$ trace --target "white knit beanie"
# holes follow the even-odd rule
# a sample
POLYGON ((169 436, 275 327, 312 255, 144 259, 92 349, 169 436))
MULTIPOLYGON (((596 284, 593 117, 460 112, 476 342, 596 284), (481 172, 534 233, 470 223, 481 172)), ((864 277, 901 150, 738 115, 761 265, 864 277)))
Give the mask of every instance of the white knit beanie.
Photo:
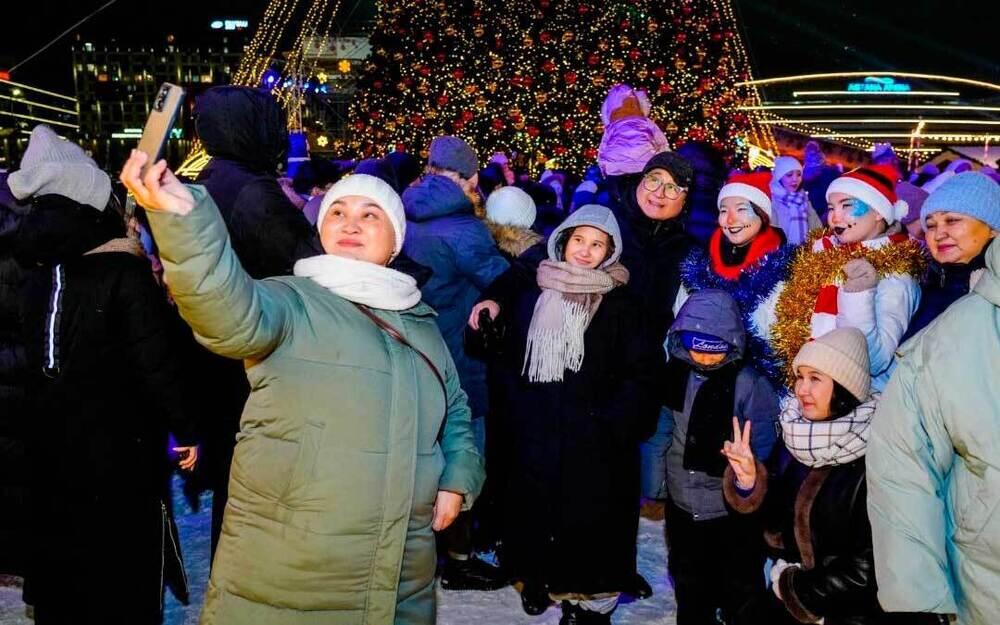
POLYGON ((811 367, 829 376, 861 402, 868 400, 871 382, 869 357, 866 340, 862 332, 855 328, 845 327, 836 329, 803 345, 793 361, 793 370, 797 372, 799 367, 803 365, 811 367))
POLYGON ((103 211, 107 206, 111 193, 111 178, 76 144, 61 138, 47 125, 38 125, 33 129, 19 169, 8 176, 8 184, 13 195, 21 200, 38 195, 56 194, 103 211))
POLYGON ((388 218, 395 232, 395 244, 392 258, 396 257, 401 251, 405 237, 406 223, 404 207, 400 197, 390 185, 378 177, 366 174, 352 174, 335 183, 325 194, 319 209, 316 225, 318 230, 322 229, 323 221, 328 210, 332 203, 341 198, 354 195, 366 197, 370 199, 381 208, 388 218))
POLYGON ((494 190, 486 200, 486 216, 492 222, 498 225, 507 225, 525 228, 530 228, 535 222, 537 215, 536 205, 530 195, 520 188, 513 186, 505 186, 494 190))
POLYGON ((777 158, 776 157, 772 171, 774 181, 779 182, 783 176, 792 171, 803 171, 803 166, 797 159, 791 156, 781 156, 777 158))

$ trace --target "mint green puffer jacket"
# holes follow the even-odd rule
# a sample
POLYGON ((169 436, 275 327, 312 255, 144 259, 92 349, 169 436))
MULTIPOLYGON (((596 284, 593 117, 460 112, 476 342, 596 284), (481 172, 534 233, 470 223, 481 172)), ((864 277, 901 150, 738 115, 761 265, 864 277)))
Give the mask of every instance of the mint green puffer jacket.
POLYGON ((1000 360, 1000 244, 993 242, 987 254, 987 269, 970 294, 957 301, 900 349, 898 364, 875 415, 867 454, 868 504, 872 528, 879 601, 887 611, 955 613, 961 625, 995 625, 1000 622, 1000 360))
POLYGON ((389 625, 430 625, 435 620, 433 506, 438 489, 462 493, 469 507, 485 480, 482 462, 474 446, 466 398, 430 308, 423 303, 403 312, 374 310, 430 357, 446 379, 447 398, 426 362, 380 330, 352 304, 307 278, 285 277, 254 281, 240 267, 217 209, 203 187, 192 186, 198 205, 186 216, 149 212, 149 217, 173 297, 200 342, 217 354, 244 360, 252 390, 244 411, 231 471, 228 502, 202 618, 202 625, 389 625))

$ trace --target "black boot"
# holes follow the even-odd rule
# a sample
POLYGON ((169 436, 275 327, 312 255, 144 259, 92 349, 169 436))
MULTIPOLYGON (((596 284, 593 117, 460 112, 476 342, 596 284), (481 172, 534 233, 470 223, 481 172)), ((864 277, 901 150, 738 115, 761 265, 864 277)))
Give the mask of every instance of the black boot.
POLYGON ((507 586, 509 582, 502 570, 484 563, 473 555, 463 561, 452 558, 447 558, 441 578, 441 587, 445 590, 468 590, 493 591, 507 586))
POLYGON ((563 601, 561 605, 562 611, 562 616, 558 625, 611 625, 611 613, 604 614, 587 610, 578 605, 574 605, 567 601, 563 601))
POLYGON ((626 590, 625 593, 641 600, 649 598, 653 595, 653 591, 649 583, 644 578, 642 575, 636 572, 632 581, 632 587, 626 590))
POLYGON ((522 590, 521 595, 522 609, 529 615, 536 616, 542 614, 551 606, 552 602, 547 591, 539 584, 526 583, 522 590))

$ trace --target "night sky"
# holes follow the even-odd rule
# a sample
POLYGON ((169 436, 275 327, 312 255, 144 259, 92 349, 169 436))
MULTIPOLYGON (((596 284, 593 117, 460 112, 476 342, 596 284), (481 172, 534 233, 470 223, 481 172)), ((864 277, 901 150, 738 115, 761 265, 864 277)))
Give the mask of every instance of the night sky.
MULTIPOLYGON (((759 1, 736 0, 757 78, 812 72, 866 70, 872 69, 945 73, 1000 83, 1000 2, 987 0, 920 0, 871 2, 832 0, 759 1)), ((148 45, 165 42, 167 34, 173 34, 180 45, 193 41, 207 45, 219 39, 207 26, 214 17, 247 17, 255 25, 266 5, 266 0, 120 0, 80 29, 83 37, 98 44, 114 38, 123 44, 142 42, 148 45)), ((0 14, 5 32, 0 38, 0 68, 10 67, 107 0, 6 0, 0 14)), ((72 34, 15 73, 13 79, 72 94, 69 46, 74 38, 72 34)), ((351 22, 373 16, 374 0, 342 0, 340 17, 352 14, 351 22)))

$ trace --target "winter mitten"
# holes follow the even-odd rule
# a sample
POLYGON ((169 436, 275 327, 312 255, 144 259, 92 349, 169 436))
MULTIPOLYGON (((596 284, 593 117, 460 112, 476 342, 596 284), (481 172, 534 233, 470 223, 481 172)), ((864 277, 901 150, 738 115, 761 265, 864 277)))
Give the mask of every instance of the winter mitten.
POLYGON ((843 271, 847 278, 842 288, 846 292, 854 293, 874 289, 878 284, 879 280, 877 272, 870 262, 864 259, 859 258, 852 260, 845 264, 843 271))
POLYGON ((770 573, 770 577, 772 584, 772 590, 779 600, 783 600, 780 593, 780 587, 779 582, 781 575, 787 568, 792 567, 799 568, 801 565, 797 563, 789 563, 782 559, 778 559, 772 567, 770 573))

